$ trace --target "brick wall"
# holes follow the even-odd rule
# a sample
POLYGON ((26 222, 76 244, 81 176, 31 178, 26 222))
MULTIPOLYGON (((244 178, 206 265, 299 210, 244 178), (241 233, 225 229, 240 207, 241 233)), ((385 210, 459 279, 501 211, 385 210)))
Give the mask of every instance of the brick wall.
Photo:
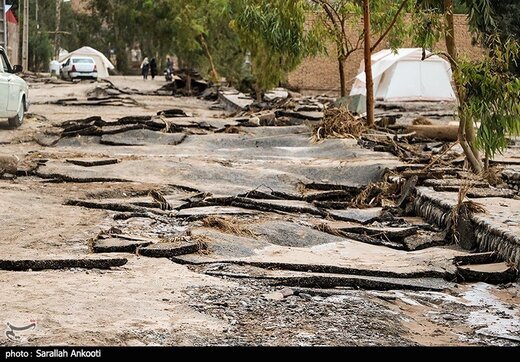
MULTIPOLYGON (((309 57, 294 71, 289 76, 289 85, 309 93, 326 93, 332 95, 338 95, 340 90, 338 63, 335 56, 335 49, 333 45, 329 46, 328 56, 309 57)), ((466 15, 455 15, 455 34, 457 47, 461 56, 466 56, 472 59, 477 58, 482 54, 482 50, 472 45, 472 38, 468 27, 466 15)), ((352 86, 353 80, 358 73, 363 59, 363 51, 359 50, 351 55, 347 61, 347 67, 348 90, 352 86)), ((437 50, 446 51, 444 41, 441 41, 436 48, 437 50)), ((388 44, 382 44, 376 51, 386 48, 388 44)), ((361 22, 358 27, 362 28, 361 22)))

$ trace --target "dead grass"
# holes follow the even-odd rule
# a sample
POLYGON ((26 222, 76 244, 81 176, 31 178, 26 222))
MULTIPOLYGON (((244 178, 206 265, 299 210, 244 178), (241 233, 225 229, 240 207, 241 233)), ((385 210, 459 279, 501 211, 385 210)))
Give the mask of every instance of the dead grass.
POLYGON ((198 253, 201 254, 206 255, 210 254, 208 247, 208 243, 209 239, 203 235, 192 235, 191 230, 186 230, 186 232, 182 234, 169 237, 161 239, 160 243, 172 243, 177 244, 196 243, 198 246, 198 253))
POLYGON ((365 208, 382 206, 386 206, 394 204, 394 201, 400 192, 400 186, 396 183, 392 183, 385 181, 381 182, 368 184, 351 202, 351 207, 358 208, 365 208))
POLYGON ((316 230, 336 236, 342 236, 342 233, 338 230, 333 229, 329 224, 325 223, 321 223, 315 227, 316 230))
POLYGON ((355 118, 350 111, 343 107, 335 108, 330 109, 325 112, 325 118, 318 124, 313 127, 311 142, 316 143, 328 138, 359 138, 367 129, 365 123, 360 119, 355 118))
POLYGON ((491 167, 486 170, 483 171, 480 176, 487 182, 492 186, 496 186, 504 183, 504 179, 503 181, 502 174, 503 169, 504 168, 495 166, 496 167, 491 167))
POLYGON ((425 117, 419 117, 413 121, 413 125, 432 125, 432 122, 428 119, 425 117))
POLYGON ((238 219, 234 218, 225 218, 221 217, 209 216, 202 220, 203 227, 213 228, 218 230, 224 233, 247 237, 251 237, 255 238, 256 234, 247 228, 243 227, 238 219))

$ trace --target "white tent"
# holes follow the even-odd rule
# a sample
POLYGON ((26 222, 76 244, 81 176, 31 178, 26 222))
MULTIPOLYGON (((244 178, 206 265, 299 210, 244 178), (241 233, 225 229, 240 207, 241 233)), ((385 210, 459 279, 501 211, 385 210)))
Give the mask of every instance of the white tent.
MULTIPOLYGON (((403 48, 394 53, 391 49, 384 50, 372 55, 374 86, 374 92, 376 100, 383 101, 456 101, 456 97, 451 84, 452 74, 449 62, 426 51, 427 58, 422 61, 422 48, 403 48)), ((351 95, 361 94, 366 95, 366 79, 363 64, 362 71, 355 79, 351 95)))
POLYGON ((59 58, 59 62, 63 64, 68 59, 73 56, 87 56, 93 58, 96 64, 99 78, 105 78, 109 77, 109 69, 114 69, 113 65, 105 55, 97 50, 87 46, 85 46, 67 54, 59 58))

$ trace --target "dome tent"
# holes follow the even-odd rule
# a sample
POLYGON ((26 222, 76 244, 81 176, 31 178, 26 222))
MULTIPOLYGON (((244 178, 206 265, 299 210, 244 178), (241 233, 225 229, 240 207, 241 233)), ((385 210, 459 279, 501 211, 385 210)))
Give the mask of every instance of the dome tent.
MULTIPOLYGON (((449 62, 427 51, 425 60, 422 60, 423 54, 423 48, 399 48, 396 53, 389 49, 383 50, 372 55, 372 60, 375 98, 379 101, 456 101, 456 96, 451 84, 452 74, 449 62)), ((355 79, 351 95, 359 94, 366 95, 366 86, 365 73, 363 70, 355 79)))

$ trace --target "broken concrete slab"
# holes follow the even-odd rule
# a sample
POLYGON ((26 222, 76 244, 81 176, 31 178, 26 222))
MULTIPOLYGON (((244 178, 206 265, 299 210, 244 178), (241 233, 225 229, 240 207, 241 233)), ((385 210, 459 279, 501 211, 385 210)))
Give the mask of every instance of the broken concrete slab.
POLYGON ((310 288, 321 288, 326 289, 340 287, 350 287, 371 290, 403 290, 426 291, 441 291, 446 289, 453 288, 454 284, 438 278, 407 278, 409 279, 380 277, 358 276, 327 274, 299 273, 295 272, 275 271, 255 271, 252 273, 248 269, 247 272, 237 273, 222 271, 216 271, 208 270, 205 274, 222 277, 244 279, 257 279, 264 280, 273 285, 310 288))
POLYGON ((437 246, 441 246, 447 244, 447 242, 445 239, 446 235, 443 233, 428 232, 421 229, 417 234, 406 237, 402 240, 404 246, 407 251, 412 251, 421 250, 437 246))
POLYGON ((166 118, 184 117, 188 117, 184 110, 176 108, 174 109, 169 109, 161 111, 157 113, 158 116, 162 116, 166 118))
POLYGON ((265 92, 264 97, 263 97, 266 102, 272 102, 276 100, 284 100, 288 98, 289 96, 289 92, 284 88, 276 88, 265 92))
POLYGON ((109 269, 113 267, 119 267, 125 265, 129 260, 122 258, 111 258, 109 259, 66 259, 32 260, 0 260, 0 270, 17 271, 30 271, 51 270, 70 269, 74 268, 85 269, 109 269))
POLYGON ((201 243, 195 242, 164 242, 158 243, 148 246, 138 248, 137 252, 140 255, 148 257, 161 258, 169 258, 177 256, 195 253, 199 252, 203 246, 201 243))
POLYGON ((369 208, 365 209, 345 208, 347 209, 331 210, 327 210, 328 213, 333 219, 342 221, 353 222, 367 223, 371 221, 380 217, 382 213, 383 208, 369 208))
POLYGON ((121 161, 117 159, 67 159, 66 162, 79 166, 86 167, 92 167, 109 165, 116 164, 121 161))
MULTIPOLYGON (((423 186, 433 187, 452 186, 463 186, 467 185, 468 181, 463 179, 455 178, 444 178, 442 179, 428 179, 423 181, 423 186)), ((485 182, 474 181, 470 183, 475 188, 489 187, 489 184, 485 182)))
POLYGON ((251 230, 255 232, 259 238, 271 244, 289 247, 297 247, 304 248, 331 243, 341 240, 342 239, 299 224, 285 221, 272 221, 267 223, 260 223, 251 226, 251 230))
POLYGON ((17 157, 10 155, 0 155, 0 176, 4 174, 7 174, 16 175, 18 167, 18 163, 19 161, 17 157))
POLYGON ((321 121, 324 117, 324 113, 322 112, 298 112, 294 111, 278 110, 280 111, 276 111, 276 116, 279 117, 285 117, 294 118, 311 121, 321 121))
POLYGON ((101 138, 100 143, 114 146, 133 146, 156 145, 158 144, 163 145, 177 145, 183 142, 186 137, 186 135, 182 133, 164 133, 143 129, 138 130, 133 130, 121 133, 110 135, 103 135, 101 138))
POLYGON ((63 205, 72 206, 83 207, 92 209, 109 210, 113 211, 122 212, 139 213, 144 214, 148 213, 166 216, 171 214, 170 212, 164 211, 158 209, 152 208, 148 208, 122 203, 107 202, 105 201, 101 202, 97 202, 82 200, 67 200, 63 205))
POLYGON ((183 209, 178 212, 174 217, 181 218, 190 218, 194 219, 203 218, 209 216, 236 215, 253 215, 258 213, 256 212, 245 209, 233 207, 211 206, 206 207, 200 207, 183 209))
POLYGON ((253 99, 245 94, 233 89, 228 90, 223 90, 219 91, 219 99, 224 105, 228 110, 235 111, 239 111, 244 110, 252 104, 255 103, 253 99))
POLYGON ((62 137, 62 135, 60 134, 51 134, 39 132, 33 136, 33 140, 38 144, 41 146, 46 147, 50 147, 55 146, 62 137))
MULTIPOLYGON (((477 200, 487 212, 470 215, 472 226, 468 230, 474 231, 474 239, 479 251, 496 251, 501 259, 510 261, 516 265, 520 266, 520 223, 514 220, 520 220, 520 200, 501 198, 485 198, 477 200)), ((417 190, 417 197, 414 204, 416 212, 426 220, 442 228, 449 228, 451 224, 451 212, 457 204, 458 193, 442 192, 437 192, 430 188, 420 186, 417 190)))
POLYGON ((513 265, 503 262, 499 263, 470 265, 460 266, 457 269, 457 279, 461 282, 485 282, 491 284, 504 284, 516 281, 518 278, 518 270, 513 265))
MULTIPOLYGON (((471 188, 467 193, 467 198, 489 198, 493 197, 500 198, 508 198, 516 196, 518 193, 517 191, 509 189, 482 188, 471 188)), ((459 186, 433 186, 434 190, 440 192, 459 192, 460 188, 459 186)))
POLYGON ((472 254, 456 256, 454 259, 454 264, 460 266, 474 264, 489 264, 497 262, 497 252, 485 252, 483 253, 472 253, 472 254))
POLYGON ((144 246, 148 246, 152 244, 152 241, 144 241, 130 240, 122 238, 114 237, 104 239, 99 239, 93 242, 92 247, 92 251, 95 253, 135 253, 138 248, 144 246))
POLYGON ((416 234, 418 229, 415 227, 389 227, 382 225, 381 226, 375 225, 362 225, 356 224, 349 222, 339 221, 326 223, 331 229, 347 233, 353 233, 371 236, 375 236, 382 237, 390 241, 401 241, 405 238, 416 234))

